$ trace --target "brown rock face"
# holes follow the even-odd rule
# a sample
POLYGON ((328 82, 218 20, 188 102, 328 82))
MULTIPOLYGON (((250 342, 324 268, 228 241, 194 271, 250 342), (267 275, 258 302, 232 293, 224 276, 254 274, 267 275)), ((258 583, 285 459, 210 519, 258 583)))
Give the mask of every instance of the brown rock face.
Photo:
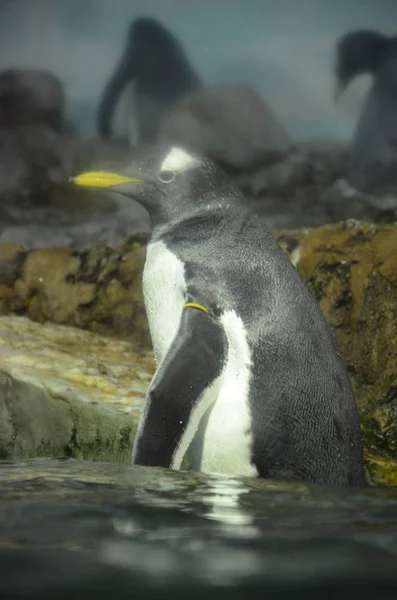
POLYGON ((290 254, 298 269, 318 300, 323 311, 334 332, 340 350, 350 374, 360 415, 362 429, 366 450, 367 463, 371 480, 397 484, 397 302, 396 298, 397 278, 397 229, 396 225, 378 226, 353 222, 325 226, 310 231, 275 235, 290 254))
POLYGON ((42 322, 50 321, 59 324, 70 325, 124 339, 133 338, 146 346, 150 345, 147 323, 143 304, 141 276, 145 259, 145 250, 146 234, 141 234, 130 238, 118 248, 99 247, 84 251, 74 251, 68 248, 39 249, 27 252, 9 245, 0 250, 0 310, 3 315, 10 313, 25 315, 35 321, 42 322))
MULTIPOLYGON (((368 480, 374 483, 397 483, 397 234, 397 225, 373 225, 350 221, 308 230, 273 232, 300 272, 317 299, 333 330, 350 374, 360 415, 368 468, 368 480)), ((81 252, 68 249, 23 251, 9 245, 0 249, 0 305, 2 314, 13 313, 27 316, 39 322, 49 321, 78 327, 121 339, 133 339, 150 349, 150 338, 142 299, 141 276, 145 258, 146 234, 128 239, 117 248, 100 247, 81 252)))

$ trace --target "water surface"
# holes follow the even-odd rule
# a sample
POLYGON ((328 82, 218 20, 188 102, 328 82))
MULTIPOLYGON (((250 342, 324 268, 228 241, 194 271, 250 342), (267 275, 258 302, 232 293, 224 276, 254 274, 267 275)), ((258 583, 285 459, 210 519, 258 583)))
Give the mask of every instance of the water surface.
POLYGON ((354 489, 213 476, 72 460, 35 459, 22 462, 0 461, 0 598, 69 598, 74 600, 112 598, 197 598, 243 598, 249 593, 259 598, 376 598, 397 598, 397 488, 378 488, 354 489))

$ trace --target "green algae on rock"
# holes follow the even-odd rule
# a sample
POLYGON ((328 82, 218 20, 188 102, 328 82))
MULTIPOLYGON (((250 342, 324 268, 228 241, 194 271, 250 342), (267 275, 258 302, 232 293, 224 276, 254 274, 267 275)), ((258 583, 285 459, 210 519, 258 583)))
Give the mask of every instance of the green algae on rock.
POLYGON ((314 294, 334 332, 338 346, 349 371, 359 412, 368 468, 368 479, 374 483, 397 484, 397 303, 396 299, 397 279, 397 225, 382 226, 349 221, 318 228, 304 232, 284 232, 277 235, 287 252, 287 243, 294 256, 296 266, 314 294))
MULTIPOLYGON (((335 334, 339 348, 350 374, 359 411, 366 454, 369 481, 375 483, 397 484, 397 225, 373 225, 350 220, 313 229, 277 231, 273 233, 316 297, 335 334)), ((132 236, 114 249, 105 246, 75 252, 67 248, 25 251, 15 246, 0 246, 0 309, 2 314, 11 313, 25 315, 38 322, 48 321, 75 326, 115 338, 138 341, 150 350, 150 337, 143 303, 141 278, 145 257, 146 234, 132 236)))
POLYGON ((127 342, 101 337, 95 333, 48 323, 42 326, 23 317, 0 317, 0 458, 23 458, 39 456, 67 456, 84 459, 115 461, 129 463, 133 439, 147 389, 154 370, 154 361, 152 353, 127 342))
POLYGON ((122 244, 114 249, 104 246, 95 247, 88 250, 73 250, 69 248, 49 248, 26 251, 15 245, 7 244, 0 247, 0 315, 14 314, 24 315, 35 321, 42 323, 49 321, 60 324, 68 325, 123 339, 133 339, 150 348, 150 340, 143 302, 141 277, 145 259, 145 245, 148 235, 143 233, 131 236, 122 244))

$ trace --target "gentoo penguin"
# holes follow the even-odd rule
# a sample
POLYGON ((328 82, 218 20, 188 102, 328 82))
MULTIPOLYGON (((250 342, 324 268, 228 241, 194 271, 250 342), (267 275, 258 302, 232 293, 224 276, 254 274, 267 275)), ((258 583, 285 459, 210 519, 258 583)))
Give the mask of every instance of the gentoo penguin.
POLYGON ((351 185, 364 192, 382 192, 395 191, 397 187, 396 169, 397 165, 397 37, 388 37, 372 30, 359 30, 345 35, 337 42, 335 67, 336 77, 336 100, 355 77, 365 73, 372 74, 374 81, 365 100, 353 139, 350 164, 348 165, 347 176, 351 185))
POLYGON ((114 110, 121 93, 129 81, 133 82, 134 96, 134 108, 137 124, 138 144, 150 144, 156 140, 161 120, 169 108, 186 93, 201 87, 200 79, 192 67, 179 42, 168 30, 155 19, 145 17, 134 20, 129 28, 127 46, 118 66, 106 87, 98 109, 98 131, 105 139, 110 137, 111 122, 114 110))
POLYGON ((271 234, 245 206, 243 197, 227 175, 211 161, 177 147, 150 149, 117 169, 84 173, 72 178, 76 184, 111 189, 136 200, 146 208, 151 217, 152 229, 143 275, 144 299, 157 366, 134 442, 132 464, 179 469, 184 455, 188 450, 192 469, 204 472, 347 485, 363 484, 363 456, 358 415, 347 372, 329 327, 316 300, 311 294, 296 269, 271 234))

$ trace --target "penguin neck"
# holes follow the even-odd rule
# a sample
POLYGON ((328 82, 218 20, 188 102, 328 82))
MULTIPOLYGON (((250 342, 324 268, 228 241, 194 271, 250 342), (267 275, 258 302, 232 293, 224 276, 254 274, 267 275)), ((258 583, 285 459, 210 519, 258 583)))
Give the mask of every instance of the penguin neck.
POLYGON ((150 211, 151 222, 153 231, 181 225, 188 222, 192 225, 200 223, 219 223, 227 219, 237 201, 235 197, 223 197, 208 195, 198 202, 191 199, 184 199, 178 202, 167 204, 163 204, 155 210, 150 211))

